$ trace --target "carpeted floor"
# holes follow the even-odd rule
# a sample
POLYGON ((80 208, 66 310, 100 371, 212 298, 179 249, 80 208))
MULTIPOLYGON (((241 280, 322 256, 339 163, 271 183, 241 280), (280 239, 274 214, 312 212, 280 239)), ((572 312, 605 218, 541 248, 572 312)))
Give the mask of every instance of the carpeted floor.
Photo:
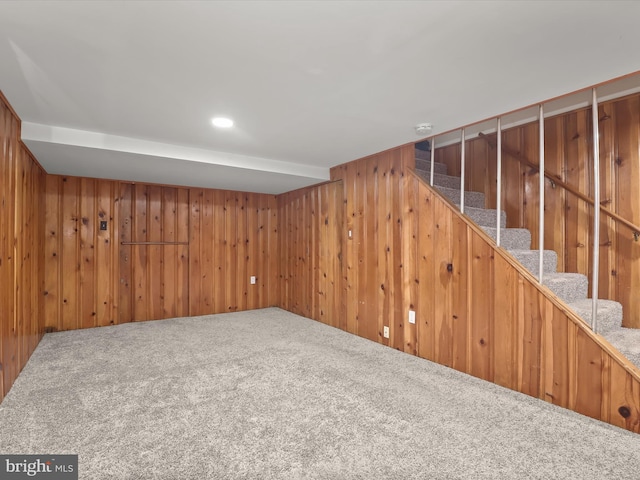
POLYGON ((0 453, 78 453, 81 479, 523 479, 638 479, 640 474, 640 435, 636 435, 459 373, 275 308, 239 313, 139 323, 46 335, 0 408, 0 453))

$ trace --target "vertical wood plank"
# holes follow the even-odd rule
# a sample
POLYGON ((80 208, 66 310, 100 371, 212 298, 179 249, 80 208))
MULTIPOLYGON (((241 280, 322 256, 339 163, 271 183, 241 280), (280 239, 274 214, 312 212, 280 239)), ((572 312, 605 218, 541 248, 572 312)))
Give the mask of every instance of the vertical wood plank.
POLYGON ((97 181, 96 190, 98 227, 93 226, 95 231, 97 228, 95 244, 96 272, 96 326, 113 325, 116 321, 114 306, 114 299, 119 285, 113 281, 118 278, 116 264, 113 252, 117 245, 116 224, 114 218, 116 187, 117 183, 109 181, 97 181), (99 230, 99 224, 102 220, 107 222, 107 230, 99 230))
POLYGON ((44 307, 45 327, 56 331, 62 329, 62 321, 61 308, 62 302, 60 261, 61 257, 62 227, 61 221, 62 177, 49 175, 46 179, 45 234, 45 285, 44 290, 45 302, 44 307))
POLYGON ((123 182, 120 185, 120 190, 119 207, 120 211, 119 218, 119 238, 120 242, 119 253, 119 293, 118 323, 125 323, 134 321, 133 304, 133 247, 125 244, 133 241, 133 184, 123 182))
POLYGON ((203 236, 202 229, 202 205, 204 202, 204 190, 200 189, 191 189, 190 195, 191 199, 190 204, 191 226, 190 239, 189 276, 189 292, 190 316, 199 315, 203 314, 203 294, 201 260, 202 259, 201 244, 201 240, 203 236))
MULTIPOLYGON (((236 269, 237 247, 237 230, 238 202, 237 195, 232 192, 227 192, 225 199, 225 275, 230 286, 237 286, 237 273, 236 269)), ((235 287, 227 289, 225 297, 225 311, 233 311, 237 310, 237 292, 235 287)))
POLYGON ((493 310, 491 301, 494 290, 492 252, 489 246, 474 232, 471 236, 471 253, 472 257, 470 274, 471 280, 469 292, 470 300, 470 316, 469 320, 470 326, 470 373, 478 378, 493 381, 492 360, 491 356, 493 348, 493 310))
POLYGON ((456 216, 452 221, 453 254, 452 259, 453 269, 451 301, 452 309, 449 320, 451 325, 452 339, 452 368, 464 372, 468 371, 468 350, 469 332, 468 303, 469 293, 468 289, 469 277, 469 271, 468 267, 470 263, 469 252, 469 230, 464 222, 456 216))
POLYGON ((78 210, 79 188, 80 179, 73 177, 63 177, 62 219, 62 233, 63 237, 61 266, 63 270, 62 274, 65 280, 62 284, 62 329, 66 330, 79 328, 80 308, 78 295, 80 290, 79 278, 81 261, 77 253, 79 249, 79 235, 78 228, 79 214, 78 210))
POLYGON ((79 328, 88 328, 97 326, 96 285, 95 240, 97 226, 96 181, 92 179, 81 179, 80 183, 79 200, 80 206, 78 228, 79 226, 80 266, 80 277, 79 281, 80 293, 79 328))
MULTIPOLYGON (((133 263, 133 315, 135 321, 144 321, 150 319, 150 311, 151 307, 150 303, 149 272, 148 268, 149 264, 149 245, 134 245, 132 249, 133 263)), ((149 216, 148 212, 149 208, 148 193, 149 185, 138 184, 133 186, 133 198, 132 202, 133 212, 133 226, 132 230, 134 242, 149 242, 149 216)))
POLYGON ((177 241, 184 244, 177 247, 176 284, 176 316, 185 316, 189 314, 190 296, 190 263, 191 253, 189 242, 191 237, 190 210, 190 191, 185 188, 179 188, 177 191, 176 221, 177 241))
MULTIPOLYGON (((616 143, 617 187, 617 213, 636 224, 640 224, 640 195, 638 195, 638 186, 640 182, 640 96, 633 96, 626 101, 616 102, 615 107, 616 143)), ((626 229, 621 229, 617 241, 619 259, 617 271, 617 288, 620 299, 627 313, 623 320, 623 326, 640 328, 640 297, 637 293, 640 283, 640 247, 626 229)))
MULTIPOLYGON (((171 318, 177 316, 177 288, 178 284, 177 273, 177 268, 180 253, 179 246, 164 246, 161 253, 162 257, 161 296, 158 307, 160 308, 159 318, 171 318)), ((177 242, 177 231, 178 227, 177 216, 177 189, 171 188, 163 188, 161 201, 162 215, 161 220, 162 230, 161 239, 165 242, 177 242)))
POLYGON ((216 278, 215 285, 215 291, 213 301, 213 313, 218 313, 226 311, 225 302, 226 289, 229 288, 226 277, 225 256, 226 247, 225 216, 226 209, 225 202, 225 192, 218 191, 214 193, 215 213, 214 211, 213 236, 212 242, 214 249, 214 273, 216 278))
POLYGON ((517 381, 517 352, 515 339, 517 324, 516 320, 518 313, 518 298, 516 272, 508 266, 506 261, 501 257, 496 257, 495 262, 493 296, 494 302, 493 311, 501 314, 494 317, 493 350, 492 348, 493 358, 494 382, 504 387, 514 389, 517 381))

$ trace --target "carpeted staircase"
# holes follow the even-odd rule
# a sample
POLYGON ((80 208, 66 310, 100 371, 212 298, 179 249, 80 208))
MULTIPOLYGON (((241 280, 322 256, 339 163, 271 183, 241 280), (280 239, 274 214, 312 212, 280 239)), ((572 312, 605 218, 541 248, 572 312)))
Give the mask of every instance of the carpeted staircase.
MULTIPOLYGON (((546 249, 543 253, 543 284, 562 300, 588 324, 591 324, 592 308, 592 301, 587 298, 588 290, 588 278, 583 274, 557 272, 557 253, 546 249)), ((628 329, 622 327, 622 306, 617 302, 603 299, 598 301, 598 332, 640 369, 640 329, 628 329)), ((531 234, 527 229, 515 228, 506 228, 506 213, 501 211, 501 245, 527 269, 537 277, 539 272, 539 250, 531 250, 531 234)), ((496 209, 485 209, 485 195, 481 192, 464 191, 465 214, 495 240, 496 236, 496 209)), ((447 165, 439 163, 434 163, 434 187, 443 195, 448 198, 459 207, 460 203, 460 178, 447 175, 447 165)), ((428 184, 430 176, 430 152, 416 149, 416 171, 428 184)))

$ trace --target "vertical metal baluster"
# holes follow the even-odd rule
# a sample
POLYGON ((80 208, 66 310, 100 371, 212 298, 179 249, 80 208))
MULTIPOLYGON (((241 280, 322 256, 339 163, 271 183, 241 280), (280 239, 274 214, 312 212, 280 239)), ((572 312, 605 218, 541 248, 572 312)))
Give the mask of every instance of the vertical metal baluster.
POLYGON ((544 111, 542 103, 539 107, 539 283, 543 282, 544 249, 544 213, 545 193, 544 189, 545 185, 545 166, 544 143, 544 111))
POLYGON ((433 188, 434 182, 434 172, 435 166, 434 168, 435 158, 435 136, 431 138, 430 153, 430 162, 431 160, 430 169, 430 184, 433 188))
POLYGON ((460 192, 460 209, 461 213, 464 213, 464 198, 465 176, 465 130, 463 127, 461 130, 461 169, 460 192))
POLYGON ((502 191, 501 193, 502 161, 502 156, 501 152, 502 144, 501 119, 499 116, 497 119, 497 198, 496 202, 497 218, 497 231, 496 242, 499 247, 501 243, 501 199, 502 191))
POLYGON ((599 284, 599 256, 600 234, 600 173, 599 150, 599 131, 598 104, 596 88, 592 88, 592 114, 593 136, 593 165, 594 187, 594 210, 593 241, 592 296, 592 317, 591 328, 597 334, 597 315, 599 284))

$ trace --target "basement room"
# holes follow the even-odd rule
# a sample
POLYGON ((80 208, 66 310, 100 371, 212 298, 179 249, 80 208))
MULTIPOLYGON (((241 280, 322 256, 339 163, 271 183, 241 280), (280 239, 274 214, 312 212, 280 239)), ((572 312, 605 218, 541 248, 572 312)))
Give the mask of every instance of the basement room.
POLYGON ((640 1, 233 0, 139 1, 5 0, 0 2, 0 479, 112 480, 268 479, 637 479, 640 471, 640 55, 640 1))

